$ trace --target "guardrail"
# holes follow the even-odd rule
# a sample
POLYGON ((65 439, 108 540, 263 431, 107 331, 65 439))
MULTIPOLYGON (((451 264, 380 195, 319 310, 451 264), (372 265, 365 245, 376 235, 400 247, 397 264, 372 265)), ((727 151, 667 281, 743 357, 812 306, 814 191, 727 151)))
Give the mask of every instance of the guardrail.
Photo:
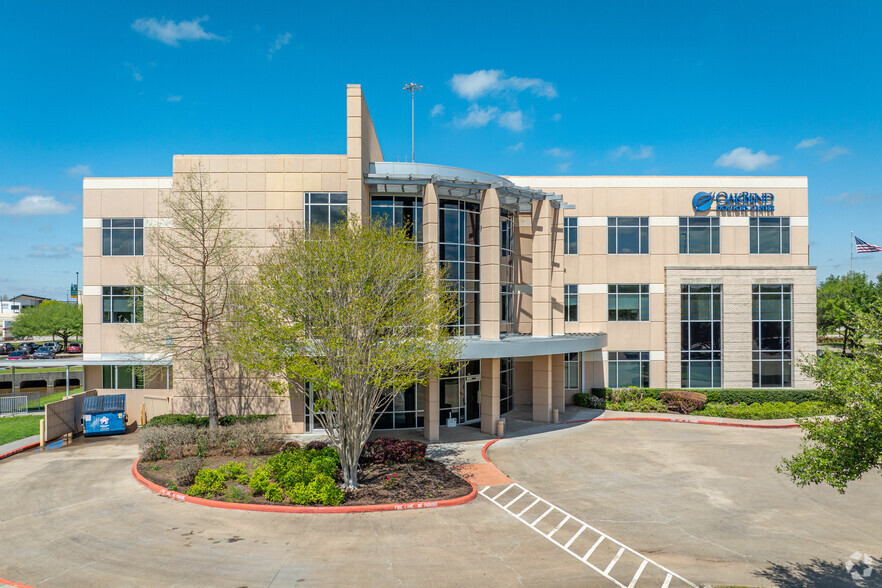
POLYGON ((28 396, 9 396, 5 397, 0 397, 0 415, 25 415, 28 411, 28 396))

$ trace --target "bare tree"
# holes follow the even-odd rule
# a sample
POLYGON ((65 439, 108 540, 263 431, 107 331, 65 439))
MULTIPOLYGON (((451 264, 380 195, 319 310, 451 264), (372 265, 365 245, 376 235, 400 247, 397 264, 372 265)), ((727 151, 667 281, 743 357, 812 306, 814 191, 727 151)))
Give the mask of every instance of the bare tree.
POLYGON ((300 226, 276 231, 277 245, 270 249, 257 264, 257 276, 236 298, 236 359, 250 369, 273 375, 277 392, 289 395, 291 379, 312 385, 313 413, 338 451, 346 489, 358 487, 358 459, 375 423, 375 413, 387 406, 396 392, 447 372, 455 362, 459 344, 443 326, 452 323, 459 309, 455 298, 444 291, 436 270, 437 260, 427 259, 405 231, 361 224, 356 216, 328 231, 300 226))
POLYGON ((247 242, 243 234, 230 226, 231 215, 225 193, 213 190, 208 172, 201 168, 177 177, 171 191, 163 195, 160 208, 160 226, 147 231, 147 254, 142 262, 130 265, 131 282, 145 288, 142 328, 132 332, 132 339, 127 346, 134 350, 151 352, 204 379, 210 428, 219 427, 217 395, 218 379, 229 361, 223 332, 227 322, 233 284, 246 262, 247 242))

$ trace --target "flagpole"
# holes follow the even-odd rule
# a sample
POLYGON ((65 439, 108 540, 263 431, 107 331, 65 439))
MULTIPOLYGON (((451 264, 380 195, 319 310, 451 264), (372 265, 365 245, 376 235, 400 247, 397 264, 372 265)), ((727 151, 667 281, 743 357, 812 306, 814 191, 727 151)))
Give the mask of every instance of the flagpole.
POLYGON ((850 247, 851 264, 851 268, 850 273, 853 273, 853 266, 854 244, 854 234, 852 230, 851 234, 850 247))

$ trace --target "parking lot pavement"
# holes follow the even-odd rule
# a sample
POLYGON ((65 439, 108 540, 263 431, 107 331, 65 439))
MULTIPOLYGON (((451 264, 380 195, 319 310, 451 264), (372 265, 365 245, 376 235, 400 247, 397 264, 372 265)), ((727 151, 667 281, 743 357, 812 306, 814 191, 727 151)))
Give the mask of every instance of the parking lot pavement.
MULTIPOLYGON (((827 487, 798 488, 775 469, 782 457, 792 455, 798 448, 801 431, 741 429, 674 423, 638 422, 595 422, 564 430, 499 441, 488 449, 488 457, 512 479, 562 509, 657 562, 700 584, 855 586, 845 564, 857 554, 873 557, 877 567, 863 586, 882 585, 882 479, 874 473, 853 484, 844 496, 827 487)), ((860 562, 851 568, 863 572, 868 566, 860 562)))
POLYGON ((0 496, 4 496, 0 517, 0 578, 35 586, 211 586, 372 585, 383 584, 455 586, 605 586, 609 583, 577 561, 548 545, 547 541, 483 498, 455 507, 416 511, 337 515, 287 515, 208 508, 164 498, 139 485, 130 474, 137 449, 134 436, 85 439, 58 450, 12 457, 0 463, 0 496))

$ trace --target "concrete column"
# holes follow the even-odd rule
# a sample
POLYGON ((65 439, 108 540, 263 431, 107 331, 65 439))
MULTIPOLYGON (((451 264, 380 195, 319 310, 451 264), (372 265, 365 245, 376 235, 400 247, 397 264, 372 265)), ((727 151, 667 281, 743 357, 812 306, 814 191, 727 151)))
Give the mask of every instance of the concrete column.
POLYGON ((480 328, 481 339, 499 339, 500 333, 500 299, 501 295, 500 282, 500 251, 501 241, 500 206, 498 192, 492 188, 485 191, 481 201, 480 258, 480 328))
POLYGON ((551 422, 552 414, 552 356, 549 355, 533 356, 533 391, 532 398, 533 420, 537 422, 551 422))
POLYGON ((496 428, 496 423, 499 419, 500 415, 500 358, 481 359, 481 431, 495 436, 496 428))
POLYGON ((296 434, 301 434, 306 432, 305 412, 305 399, 302 392, 303 388, 302 383, 294 382, 290 389, 290 400, 291 418, 292 422, 291 427, 292 432, 296 434))
POLYGON ((566 403, 565 392, 564 363, 564 354, 556 354, 552 356, 552 408, 559 410, 559 415, 563 415, 566 403))
POLYGON ((438 379, 431 379, 428 384, 424 393, 423 407, 424 415, 424 435, 425 439, 431 442, 437 442, 440 438, 440 409, 439 390, 440 388, 438 379))
POLYGON ((552 272, 551 279, 551 299, 552 333, 556 335, 565 334, 564 309, 564 270, 563 265, 564 233, 562 228, 563 218, 563 211, 559 208, 549 208, 549 218, 551 225, 551 242, 552 246, 550 254, 552 272))
POLYGON ((437 263, 439 253, 439 205, 437 193, 435 185, 430 183, 425 186, 423 197, 423 251, 430 254, 437 263))
POLYGON ((533 225, 532 256, 532 335, 538 337, 549 337, 553 334, 552 315, 552 225, 551 204, 547 201, 535 201, 532 218, 533 225))

